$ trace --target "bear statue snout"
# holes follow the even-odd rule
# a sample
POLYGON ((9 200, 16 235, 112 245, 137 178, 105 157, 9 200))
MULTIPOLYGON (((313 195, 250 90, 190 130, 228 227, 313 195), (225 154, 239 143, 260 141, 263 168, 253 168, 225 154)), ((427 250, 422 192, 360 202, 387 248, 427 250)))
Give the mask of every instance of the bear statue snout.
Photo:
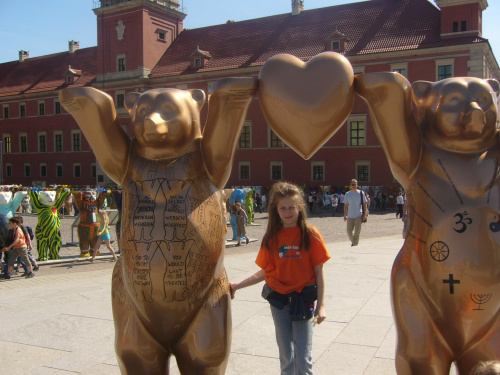
POLYGON ((165 134, 168 132, 168 128, 166 125, 164 121, 159 114, 155 113, 151 113, 144 121, 144 128, 145 134, 165 134))
POLYGON ((485 115, 483 111, 479 105, 475 102, 470 102, 469 110, 466 115, 466 119, 465 123, 466 127, 465 129, 467 133, 475 133, 480 134, 483 132, 486 122, 485 115))

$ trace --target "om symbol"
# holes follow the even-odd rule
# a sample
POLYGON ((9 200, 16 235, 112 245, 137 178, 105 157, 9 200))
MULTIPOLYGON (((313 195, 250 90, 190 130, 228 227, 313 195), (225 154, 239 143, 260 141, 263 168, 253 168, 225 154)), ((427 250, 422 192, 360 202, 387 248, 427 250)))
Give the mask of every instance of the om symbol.
POLYGON ((489 226, 491 231, 495 233, 500 231, 500 215, 495 215, 493 219, 493 223, 492 221, 489 226))
POLYGON ((467 227, 468 224, 469 226, 472 222, 472 218, 463 218, 468 215, 468 212, 464 211, 464 213, 458 213, 453 217, 458 219, 455 223, 460 227, 458 228, 452 228, 458 233, 462 233, 466 231, 467 227))

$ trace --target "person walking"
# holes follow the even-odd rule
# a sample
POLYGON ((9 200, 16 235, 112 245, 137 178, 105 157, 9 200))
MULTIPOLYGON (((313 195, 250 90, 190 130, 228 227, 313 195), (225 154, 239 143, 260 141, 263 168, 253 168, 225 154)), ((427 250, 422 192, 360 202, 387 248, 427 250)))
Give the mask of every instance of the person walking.
POLYGON ((245 210, 242 206, 240 202, 236 202, 234 206, 234 213, 236 217, 236 226, 237 232, 238 242, 236 246, 241 246, 241 239, 244 237, 247 245, 249 243, 249 239, 246 233, 246 231, 245 227, 248 223, 248 218, 247 214, 245 210))
POLYGON ((279 350, 281 375, 312 374, 312 340, 314 323, 321 324, 326 318, 324 302, 325 284, 323 264, 330 259, 330 255, 318 230, 307 223, 307 209, 302 190, 298 186, 285 182, 278 182, 271 188, 269 203, 269 222, 255 263, 262 269, 241 282, 230 284, 231 298, 235 296, 237 290, 253 285, 265 280, 262 296, 269 301, 275 328, 276 339, 279 350), (317 300, 315 309, 313 303, 317 300))
POLYGON ((113 249, 110 244, 109 222, 109 218, 107 212, 102 209, 99 213, 99 219, 103 229, 98 233, 99 237, 96 244, 95 249, 93 249, 93 254, 90 262, 94 262, 97 253, 100 246, 104 242, 106 246, 112 255, 113 257, 113 261, 117 261, 117 257, 113 249))
POLYGON ((335 216, 335 212, 336 213, 338 208, 339 202, 338 198, 336 194, 335 194, 331 196, 331 200, 333 216, 335 216))
POLYGON ((1 251, 10 251, 7 267, 7 270, 3 277, 10 280, 13 266, 19 256, 20 256, 26 265, 29 271, 25 278, 30 278, 34 277, 34 273, 30 262, 27 256, 27 248, 25 235, 19 226, 19 219, 16 217, 9 218, 8 227, 14 231, 14 239, 13 243, 8 246, 3 248, 1 251))
POLYGON ((346 192, 344 203, 344 221, 347 222, 347 233, 351 242, 351 246, 357 246, 359 242, 359 238, 361 231, 361 226, 363 221, 366 221, 368 210, 366 198, 363 192, 357 189, 357 180, 352 179, 350 183, 350 191, 346 192))
POLYGON ((345 195, 343 191, 342 191, 339 197, 339 209, 342 213, 344 211, 345 195))
POLYGON ((403 218, 403 208, 405 201, 404 196, 403 198, 402 192, 399 192, 396 202, 397 204, 397 209, 396 218, 403 218))

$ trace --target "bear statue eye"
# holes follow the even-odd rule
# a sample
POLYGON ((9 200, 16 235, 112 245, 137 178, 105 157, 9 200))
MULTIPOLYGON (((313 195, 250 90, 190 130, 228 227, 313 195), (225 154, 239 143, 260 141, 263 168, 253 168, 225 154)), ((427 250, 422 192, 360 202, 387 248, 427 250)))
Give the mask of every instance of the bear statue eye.
POLYGON ((448 96, 445 101, 446 104, 454 105, 458 105, 463 99, 462 95, 454 94, 449 96, 448 96))
POLYGON ((142 117, 146 117, 148 115, 149 111, 149 110, 148 106, 144 105, 140 107, 139 106, 138 114, 142 117))
POLYGON ((176 108, 170 103, 166 103, 166 104, 162 106, 162 115, 165 117, 171 116, 176 112, 176 108))
POLYGON ((477 100, 478 104, 483 107, 488 104, 489 104, 489 99, 487 95, 483 93, 478 95, 477 100))

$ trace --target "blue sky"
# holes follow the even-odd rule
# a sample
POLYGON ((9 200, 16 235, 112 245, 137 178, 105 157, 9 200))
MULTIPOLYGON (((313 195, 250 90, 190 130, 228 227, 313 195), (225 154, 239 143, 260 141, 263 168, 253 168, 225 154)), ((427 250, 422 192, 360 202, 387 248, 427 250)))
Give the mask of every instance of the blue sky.
MULTIPOLYGON (((66 51, 68 47, 68 40, 80 41, 80 48, 92 47, 97 45, 96 27, 96 17, 92 10, 97 2, 93 0, 0 0, 0 63, 17 60, 19 50, 27 50, 33 57, 66 51)), ((185 21, 185 28, 195 28, 224 23, 228 20, 237 21, 291 12, 291 0, 183 0, 185 11, 188 15, 185 21)), ((497 59, 500 64, 500 34, 498 30, 497 23, 500 18, 500 0, 488 0, 489 6, 484 13, 483 25, 483 36, 489 40, 497 59)), ((361 1, 359 0, 305 0, 305 10, 361 1)))

